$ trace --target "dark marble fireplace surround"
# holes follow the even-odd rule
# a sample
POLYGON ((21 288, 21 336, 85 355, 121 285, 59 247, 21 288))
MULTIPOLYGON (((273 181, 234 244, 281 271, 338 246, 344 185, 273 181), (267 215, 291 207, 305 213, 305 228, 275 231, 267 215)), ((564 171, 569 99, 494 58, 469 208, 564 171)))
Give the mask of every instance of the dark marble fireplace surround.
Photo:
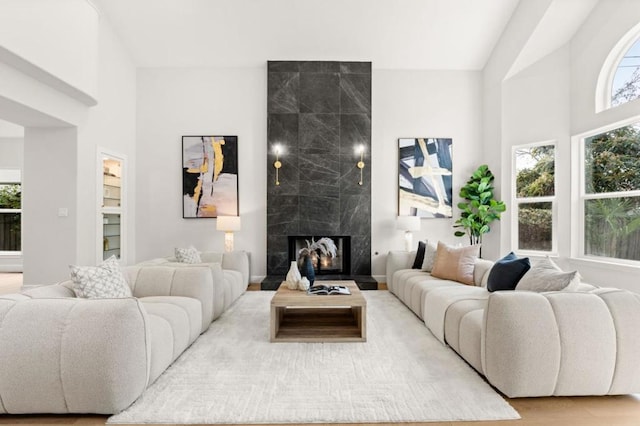
POLYGON ((267 277, 262 284, 263 289, 276 289, 289 269, 288 236, 309 236, 347 235, 351 237, 350 272, 339 276, 324 275, 320 279, 355 279, 362 288, 372 288, 375 282, 371 277, 371 183, 371 62, 301 61, 268 61, 267 210, 267 277), (359 158, 355 150, 361 143, 364 147, 363 185, 359 185, 360 171, 356 166, 359 158), (275 185, 275 145, 281 146, 279 178, 280 185, 275 185))

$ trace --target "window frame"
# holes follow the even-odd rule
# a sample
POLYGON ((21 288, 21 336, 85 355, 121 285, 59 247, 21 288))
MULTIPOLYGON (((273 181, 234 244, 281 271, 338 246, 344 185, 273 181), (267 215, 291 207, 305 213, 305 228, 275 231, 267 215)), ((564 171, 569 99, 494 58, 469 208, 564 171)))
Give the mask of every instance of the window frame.
POLYGON ((577 160, 577 165, 574 163, 573 169, 578 175, 573 174, 575 183, 577 178, 578 185, 573 184, 574 194, 573 198, 574 202, 574 210, 578 219, 574 223, 572 233, 575 237, 572 240, 572 257, 580 260, 595 263, 625 265, 635 267, 640 267, 640 260, 634 260, 611 257, 590 255, 586 254, 585 245, 586 242, 585 237, 585 202, 588 200, 627 197, 640 197, 640 190, 586 194, 585 163, 585 140, 594 136, 634 124, 640 125, 640 114, 636 116, 623 120, 577 135, 573 139, 573 145, 572 149, 574 156, 577 160))
POLYGON ((511 175, 511 203, 512 207, 511 212, 511 246, 513 251, 519 255, 534 256, 549 256, 554 257, 558 256, 558 223, 557 182, 556 173, 554 172, 554 196, 528 197, 517 197, 517 182, 516 151, 518 150, 543 146, 553 146, 554 152, 554 171, 557 167, 557 153, 558 145, 556 140, 547 140, 543 141, 516 145, 512 145, 511 160, 512 164, 511 175), (521 204, 539 203, 550 202, 552 206, 552 224, 551 229, 552 235, 550 251, 523 249, 520 248, 519 234, 519 223, 518 216, 521 204))
MULTIPOLYGON (((0 170, 11 171, 17 171, 19 178, 15 181, 6 181, 4 180, 0 182, 0 185, 12 185, 16 184, 20 185, 21 191, 23 186, 22 179, 22 170, 17 168, 3 168, 0 170)), ((21 237, 20 246, 22 249, 22 239, 23 217, 23 211, 22 207, 20 209, 16 209, 0 208, 0 213, 20 213, 20 219, 21 237)), ((0 257, 18 257, 22 255, 22 250, 9 251, 7 250, 0 250, 0 257)))
POLYGON ((616 45, 612 48, 604 61, 600 71, 596 85, 595 100, 595 112, 598 113, 611 109, 618 108, 630 103, 638 101, 640 97, 630 101, 614 106, 612 104, 613 86, 613 82, 615 75, 622 60, 628 51, 636 42, 640 40, 640 24, 637 24, 620 38, 616 45))

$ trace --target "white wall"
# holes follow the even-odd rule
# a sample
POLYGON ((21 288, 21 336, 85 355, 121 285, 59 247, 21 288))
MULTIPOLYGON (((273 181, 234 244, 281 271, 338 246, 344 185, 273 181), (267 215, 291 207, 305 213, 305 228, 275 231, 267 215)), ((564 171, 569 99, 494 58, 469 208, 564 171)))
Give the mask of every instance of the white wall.
MULTIPOLYGON (((137 207, 136 235, 138 242, 136 261, 172 254, 174 248, 192 244, 200 250, 223 250, 223 233, 215 231, 215 219, 182 219, 181 190, 181 135, 233 134, 239 136, 239 187, 242 230, 235 234, 235 248, 251 252, 251 270, 254 280, 266 274, 266 83, 266 60, 264 67, 239 69, 142 69, 138 70, 137 207)), ((390 250, 403 248, 402 232, 396 230, 398 173, 397 141, 398 137, 452 137, 454 141, 454 194, 477 166, 481 151, 481 84, 479 72, 430 72, 379 70, 373 69, 372 99, 372 164, 366 167, 372 167, 372 246, 373 274, 382 277, 385 272, 385 254, 390 250)), ((439 219, 425 220, 421 231, 414 238, 442 239, 451 242, 464 242, 453 237, 452 220, 439 219)))
POLYGON ((242 219, 242 229, 234 234, 235 249, 251 252, 251 274, 266 275, 266 126, 266 76, 266 61, 264 67, 239 69, 139 69, 137 91, 137 133, 136 236, 138 243, 136 260, 140 261, 173 254, 174 248, 192 245, 201 250, 224 251, 224 233, 216 231, 216 219, 182 219, 182 152, 181 137, 189 135, 238 135, 239 177, 239 213, 242 219))
MULTIPOLYGON (((450 243, 468 244, 467 239, 454 237, 452 225, 459 216, 459 211, 456 206, 459 202, 458 191, 475 169, 480 165, 483 152, 481 115, 482 107, 481 72, 441 71, 414 71, 380 70, 373 69, 372 101, 372 274, 377 277, 386 274, 386 253, 390 250, 404 250, 404 232, 396 229, 398 198, 398 137, 451 137, 453 141, 453 219, 421 219, 421 231, 414 232, 414 242, 417 247, 417 239, 441 240, 450 243)), ((382 277, 378 277, 382 282, 387 280, 382 277)))
POLYGON ((25 128, 23 189, 22 206, 22 241, 25 284, 49 284, 68 277, 68 265, 76 262, 76 236, 79 231, 77 227, 77 199, 76 195, 77 169, 77 128, 25 128), (58 208, 65 208, 69 213, 65 216, 59 216, 58 208))
POLYGON ((102 239, 96 236, 98 216, 97 204, 103 189, 97 189, 97 170, 103 170, 97 159, 98 150, 103 149, 126 158, 127 169, 125 171, 127 192, 126 197, 127 212, 126 253, 122 263, 134 264, 136 244, 134 221, 136 216, 136 178, 138 174, 136 164, 136 70, 128 54, 106 20, 101 20, 99 31, 99 63, 97 80, 100 94, 98 105, 89 109, 86 120, 78 126, 78 173, 77 177, 78 209, 77 262, 81 264, 94 264, 102 249, 102 239))

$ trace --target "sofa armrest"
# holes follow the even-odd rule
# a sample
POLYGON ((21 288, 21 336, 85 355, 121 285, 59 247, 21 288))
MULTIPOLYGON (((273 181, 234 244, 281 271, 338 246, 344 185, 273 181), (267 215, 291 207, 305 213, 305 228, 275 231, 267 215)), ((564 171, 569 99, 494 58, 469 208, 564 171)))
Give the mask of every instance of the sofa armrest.
POLYGON ((222 268, 226 270, 233 270, 237 271, 241 273, 243 277, 243 281, 246 286, 248 286, 250 279, 250 267, 249 256, 247 252, 243 251, 235 251, 231 252, 225 252, 223 256, 222 264, 222 268))
POLYGON ((489 297, 482 330, 482 366, 488 381, 509 397, 624 394, 640 392, 640 368, 635 360, 640 350, 640 332, 636 325, 640 322, 640 295, 619 289, 602 289, 590 293, 568 292, 537 293, 524 291, 508 292, 494 292, 489 297))
POLYGON ((19 301, 0 300, 0 413, 20 414, 25 413, 92 413, 113 414, 125 409, 140 396, 148 384, 150 363, 149 352, 150 339, 146 313, 136 298, 114 299, 53 299, 39 298, 19 301))
POLYGON ((184 264, 180 266, 131 266, 124 269, 134 297, 163 296, 179 296, 195 298, 201 302, 202 308, 202 324, 201 331, 205 331, 222 309, 224 297, 222 284, 224 280, 220 264, 215 263, 206 265, 202 264, 194 265, 184 264))
POLYGON ((387 255, 386 264, 386 271, 387 287, 389 288, 393 287, 393 275, 396 271, 404 269, 410 269, 414 260, 416 255, 416 251, 389 251, 387 255))

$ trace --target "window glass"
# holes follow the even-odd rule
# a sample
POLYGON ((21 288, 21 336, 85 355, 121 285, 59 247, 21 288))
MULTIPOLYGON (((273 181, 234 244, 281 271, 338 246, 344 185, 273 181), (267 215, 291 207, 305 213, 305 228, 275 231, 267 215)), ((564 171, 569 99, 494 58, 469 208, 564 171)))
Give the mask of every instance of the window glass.
POLYGON ((552 202, 542 202, 538 203, 518 203, 518 238, 520 250, 547 251, 552 251, 553 236, 552 227, 553 219, 552 202))
POLYGON ((18 183, 0 183, 0 251, 21 251, 21 185, 18 183))
POLYGON ((635 123, 595 135, 584 139, 583 149, 584 163, 584 193, 583 197, 584 221, 584 254, 587 255, 638 261, 640 257, 640 125, 635 123))
POLYGON ((585 192, 589 194, 594 193, 607 193, 640 190, 640 124, 633 124, 602 133, 585 139, 584 148, 585 192))
POLYGON ((612 83, 611 102, 612 107, 620 105, 640 97, 640 40, 639 38, 625 54, 619 63, 614 74, 612 83))
POLYGON ((536 145, 519 147, 514 150, 515 182, 515 199, 514 220, 517 228, 514 237, 517 250, 549 252, 555 251, 554 228, 555 178, 555 144, 538 144, 536 145))

